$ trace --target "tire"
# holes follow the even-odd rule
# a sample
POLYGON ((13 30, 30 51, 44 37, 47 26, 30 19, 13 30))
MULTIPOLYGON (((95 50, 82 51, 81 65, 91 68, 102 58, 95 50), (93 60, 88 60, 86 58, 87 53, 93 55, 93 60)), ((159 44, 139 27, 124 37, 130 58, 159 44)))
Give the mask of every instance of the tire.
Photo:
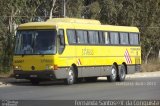
POLYGON ((117 76, 117 81, 121 81, 120 82, 125 80, 126 74, 126 69, 124 65, 122 64, 120 68, 119 72, 117 76))
POLYGON ((89 82, 96 82, 97 81, 97 77, 88 77, 84 79, 86 80, 84 81, 89 82))
POLYGON ((70 85, 74 84, 75 82, 76 84, 76 76, 75 71, 73 67, 70 67, 68 73, 67 78, 65 80, 65 84, 70 85))
POLYGON ((32 79, 30 80, 32 84, 33 85, 39 85, 40 81, 37 79, 32 79))
POLYGON ((118 70, 114 64, 111 68, 111 75, 107 76, 107 80, 110 82, 115 82, 117 78, 117 70, 118 70))

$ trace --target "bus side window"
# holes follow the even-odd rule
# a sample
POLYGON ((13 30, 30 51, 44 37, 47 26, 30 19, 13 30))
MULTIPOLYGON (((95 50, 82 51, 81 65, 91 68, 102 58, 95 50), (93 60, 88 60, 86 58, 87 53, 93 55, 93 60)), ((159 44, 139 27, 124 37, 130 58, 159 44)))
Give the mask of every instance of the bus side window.
POLYGON ((87 31, 83 31, 84 41, 85 44, 88 44, 88 38, 87 31))
POLYGON ((105 44, 109 44, 110 43, 109 40, 109 36, 108 32, 104 32, 103 35, 104 33, 105 40, 105 44))
POLYGON ((118 32, 110 32, 110 36, 111 44, 115 45, 118 44, 119 44, 119 37, 118 32))
POLYGON ((98 31, 88 31, 89 43, 90 44, 99 44, 99 42, 98 31))
POLYGON ((102 31, 99 31, 99 38, 100 44, 105 44, 105 39, 104 35, 102 31))
POLYGON ((65 45, 64 32, 64 30, 60 29, 59 32, 58 37, 58 41, 59 45, 58 43, 59 47, 58 50, 59 54, 62 54, 63 50, 64 52, 65 45))
POLYGON ((75 30, 67 30, 68 43, 71 44, 76 44, 77 43, 76 38, 76 34, 75 30))
POLYGON ((139 34, 137 33, 130 33, 129 35, 130 45, 139 45, 139 34))
POLYGON ((123 45, 128 45, 129 43, 128 33, 120 33, 120 43, 123 45))
POLYGON ((88 44, 87 33, 87 31, 80 30, 76 30, 77 38, 77 43, 80 44, 88 44))

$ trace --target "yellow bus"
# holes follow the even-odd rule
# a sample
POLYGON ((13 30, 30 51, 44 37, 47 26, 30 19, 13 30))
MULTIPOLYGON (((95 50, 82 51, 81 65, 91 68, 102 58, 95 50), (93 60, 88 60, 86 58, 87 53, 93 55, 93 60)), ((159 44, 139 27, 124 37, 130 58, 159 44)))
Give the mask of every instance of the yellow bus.
POLYGON ((70 18, 54 18, 48 20, 44 22, 32 22, 19 25, 17 29, 15 49, 15 52, 13 60, 14 70, 14 74, 15 78, 20 79, 29 79, 32 84, 38 84, 40 81, 47 80, 61 79, 65 81, 66 84, 70 85, 76 83, 82 79, 84 79, 87 81, 96 81, 97 77, 107 77, 107 80, 112 82, 117 81, 124 81, 126 74, 131 74, 136 72, 140 70, 141 58, 140 36, 139 31, 137 27, 123 26, 106 25, 102 25, 98 20, 82 19, 70 18))

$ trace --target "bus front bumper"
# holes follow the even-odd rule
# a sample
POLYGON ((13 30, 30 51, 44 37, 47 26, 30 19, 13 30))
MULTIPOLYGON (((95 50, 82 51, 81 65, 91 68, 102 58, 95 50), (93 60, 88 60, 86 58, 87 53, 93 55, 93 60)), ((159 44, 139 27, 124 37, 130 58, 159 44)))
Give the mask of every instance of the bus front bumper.
POLYGON ((51 80, 56 79, 55 75, 53 70, 38 71, 28 71, 14 70, 14 77, 17 79, 36 79, 47 80, 51 80))

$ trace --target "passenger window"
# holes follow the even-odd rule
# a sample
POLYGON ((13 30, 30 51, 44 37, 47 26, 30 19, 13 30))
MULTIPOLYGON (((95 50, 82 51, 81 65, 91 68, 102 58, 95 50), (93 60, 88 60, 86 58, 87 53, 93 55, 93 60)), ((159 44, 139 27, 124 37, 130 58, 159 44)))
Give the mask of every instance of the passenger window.
POLYGON ((105 42, 105 44, 109 44, 109 37, 108 32, 104 32, 105 42))
POLYGON ((83 31, 84 41, 85 44, 88 44, 88 38, 87 31, 83 31))
POLYGON ((110 32, 110 36, 111 44, 119 44, 119 36, 117 32, 110 32))
POLYGON ((65 30, 60 29, 59 31, 58 38, 59 48, 58 51, 60 55, 64 50, 65 46, 65 44, 64 31, 65 30))
POLYGON ((89 43, 92 44, 99 44, 98 31, 88 31, 89 43))
POLYGON ((129 44, 128 33, 120 33, 120 42, 122 45, 126 45, 129 44))
POLYGON ((100 44, 105 44, 105 37, 103 33, 104 32, 99 32, 99 38, 100 44))
POLYGON ((129 34, 130 44, 133 45, 138 45, 139 43, 139 34, 137 33, 131 33, 129 34))
POLYGON ((87 31, 77 30, 76 33, 77 31, 76 35, 77 33, 77 43, 80 44, 87 44, 88 42, 87 35, 87 31))
POLYGON ((69 44, 75 44, 76 42, 76 37, 75 30, 67 30, 67 35, 69 44))

